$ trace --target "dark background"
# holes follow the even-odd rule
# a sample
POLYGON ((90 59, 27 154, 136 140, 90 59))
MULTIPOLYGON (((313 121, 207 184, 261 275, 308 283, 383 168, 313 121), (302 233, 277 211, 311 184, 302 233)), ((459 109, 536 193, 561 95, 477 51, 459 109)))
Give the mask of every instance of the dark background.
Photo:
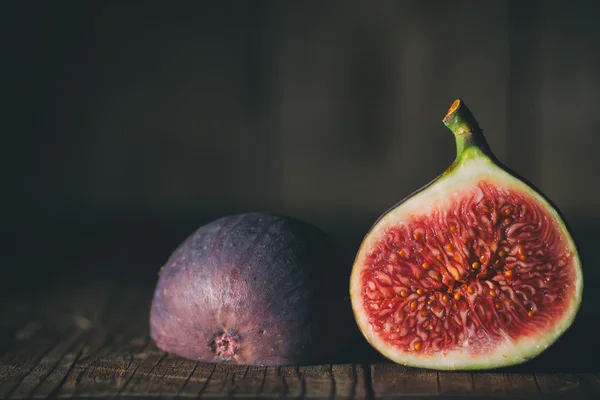
POLYGON ((133 1, 14 1, 2 3, 2 169, 2 206, 3 291, 26 290, 75 278, 93 280, 93 274, 111 274, 116 278, 154 282, 159 268, 177 244, 201 224, 230 213, 260 210, 290 214, 317 224, 335 236, 352 256, 371 223, 387 208, 441 173, 455 158, 453 138, 440 121, 454 99, 461 96, 476 115, 498 157, 543 190, 565 214, 580 245, 586 276, 584 315, 595 315, 593 286, 600 282, 598 249, 600 213, 600 134, 600 30, 598 1, 236 1, 189 1, 169 2, 133 1))

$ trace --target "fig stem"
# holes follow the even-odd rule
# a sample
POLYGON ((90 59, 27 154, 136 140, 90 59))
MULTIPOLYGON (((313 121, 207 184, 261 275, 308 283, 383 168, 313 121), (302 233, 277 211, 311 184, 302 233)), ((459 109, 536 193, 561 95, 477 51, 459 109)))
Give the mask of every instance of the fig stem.
POLYGON ((457 160, 460 159, 464 151, 470 147, 475 147, 486 153, 488 149, 487 144, 477 121, 463 100, 460 98, 454 101, 443 120, 446 127, 452 131, 455 137, 457 152, 457 160))

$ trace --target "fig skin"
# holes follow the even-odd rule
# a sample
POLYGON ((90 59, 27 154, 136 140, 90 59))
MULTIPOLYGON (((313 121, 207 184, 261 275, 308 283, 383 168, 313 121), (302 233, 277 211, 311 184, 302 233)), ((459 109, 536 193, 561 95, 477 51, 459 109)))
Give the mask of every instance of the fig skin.
POLYGON ((184 358, 206 362, 266 366, 306 364, 340 352, 348 343, 352 335, 347 333, 356 331, 344 277, 349 275, 351 266, 334 242, 325 232, 313 225, 290 217, 264 213, 250 213, 225 217, 202 226, 187 238, 172 254, 163 268, 156 286, 150 312, 150 336, 160 349, 184 358))

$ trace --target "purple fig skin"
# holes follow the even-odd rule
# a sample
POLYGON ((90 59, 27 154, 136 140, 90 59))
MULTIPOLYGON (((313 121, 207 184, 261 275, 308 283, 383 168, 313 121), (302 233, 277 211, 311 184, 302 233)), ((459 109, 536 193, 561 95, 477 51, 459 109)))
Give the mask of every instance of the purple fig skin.
POLYGON ((263 366, 294 365, 311 363, 340 351, 346 346, 356 328, 354 324, 346 286, 350 266, 331 239, 319 228, 296 219, 265 213, 250 213, 225 217, 202 226, 187 238, 171 255, 161 273, 153 297, 150 314, 150 335, 158 347, 164 351, 189 359, 205 362, 263 366))

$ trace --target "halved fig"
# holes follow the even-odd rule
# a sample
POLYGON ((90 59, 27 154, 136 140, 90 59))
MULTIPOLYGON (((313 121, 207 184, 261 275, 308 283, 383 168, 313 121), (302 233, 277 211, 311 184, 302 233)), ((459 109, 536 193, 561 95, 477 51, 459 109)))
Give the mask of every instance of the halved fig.
POLYGON ((377 220, 364 239, 356 256, 351 276, 350 291, 355 318, 363 335, 372 346, 390 360, 404 365, 434 369, 486 369, 519 364, 540 354, 557 340, 572 324, 580 306, 583 288, 582 271, 576 245, 558 209, 539 191, 502 165, 492 153, 475 119, 462 100, 458 99, 452 105, 442 122, 456 135, 457 158, 444 173, 390 209, 377 220))
POLYGON ((356 331, 347 297, 347 285, 340 276, 348 276, 350 264, 333 238, 319 227, 296 218, 264 212, 253 212, 222 217, 200 227, 187 237, 172 253, 163 268, 155 288, 150 311, 150 335, 158 348, 181 357, 204 362, 254 366, 272 366, 306 364, 323 361, 338 355, 354 337, 351 333, 356 331))

